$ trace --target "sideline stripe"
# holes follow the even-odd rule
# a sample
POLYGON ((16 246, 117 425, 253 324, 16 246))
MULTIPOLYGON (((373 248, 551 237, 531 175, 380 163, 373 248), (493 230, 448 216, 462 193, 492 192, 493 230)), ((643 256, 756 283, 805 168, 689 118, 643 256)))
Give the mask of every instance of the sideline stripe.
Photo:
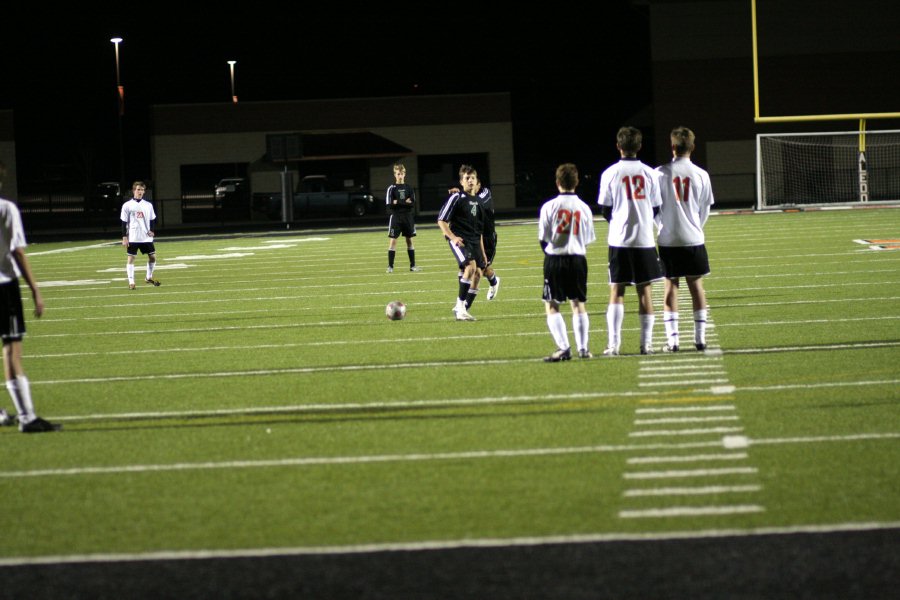
MULTIPOLYGON (((318 457, 299 457, 291 459, 283 459, 135 465, 127 465, 96 467, 80 467, 23 471, 0 471, 0 479, 17 479, 35 477, 131 473, 153 473, 157 472, 243 468, 256 468, 363 464, 397 462, 411 462, 470 459, 511 458, 541 456, 682 450, 723 447, 723 440, 714 441, 620 445, 599 445, 593 446, 459 452, 453 453, 318 457)), ((833 442, 844 442, 900 439, 900 431, 887 433, 855 434, 843 436, 823 436, 751 440, 752 445, 833 442)), ((716 469, 655 472, 660 473, 691 473, 702 472, 712 474, 716 469)), ((638 479, 650 479, 645 473, 635 473, 625 478, 638 479)))
POLYGON ((754 513, 763 512, 766 510, 762 507, 757 505, 736 505, 732 506, 681 507, 673 507, 657 509, 631 510, 624 510, 619 512, 619 518, 639 518, 680 517, 720 515, 754 513))
POLYGON ((312 546, 211 550, 205 549, 128 553, 104 553, 23 557, 9 557, 0 559, 0 567, 80 563, 192 560, 240 558, 262 558, 280 556, 330 555, 365 554, 404 551, 431 551, 476 548, 500 548, 572 544, 709 539, 736 537, 777 536, 892 530, 900 530, 900 522, 857 522, 781 527, 737 528, 636 533, 630 532, 586 533, 568 535, 500 538, 467 538, 451 540, 428 540, 419 542, 352 544, 341 546, 312 546))

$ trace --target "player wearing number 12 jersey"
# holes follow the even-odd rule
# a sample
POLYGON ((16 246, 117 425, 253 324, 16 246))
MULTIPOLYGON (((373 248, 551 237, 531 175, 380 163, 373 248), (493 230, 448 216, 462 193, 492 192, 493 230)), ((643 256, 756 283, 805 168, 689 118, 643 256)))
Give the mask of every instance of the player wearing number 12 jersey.
POLYGON ((621 160, 608 168, 601 174, 598 199, 604 217, 609 223, 608 237, 610 298, 607 315, 609 341, 605 356, 619 355, 621 341, 621 330, 624 317, 624 295, 627 285, 635 285, 639 296, 639 311, 641 328, 640 345, 642 355, 652 353, 652 333, 655 317, 652 303, 651 282, 663 277, 654 239, 654 218, 661 204, 657 172, 636 158, 642 144, 642 133, 634 127, 621 127, 617 133, 617 145, 621 160))
POLYGON ((692 299, 694 323, 694 339, 696 348, 702 351, 707 347, 705 338, 707 315, 705 293, 701 278, 710 272, 703 228, 708 218, 710 208, 714 203, 710 179, 706 171, 692 163, 690 157, 695 145, 695 134, 686 127, 676 127, 670 134, 673 161, 659 167, 662 205, 658 218, 660 229, 658 239, 660 259, 663 263, 666 276, 664 318, 667 340, 664 351, 679 351, 679 338, 677 295, 680 277, 685 277, 692 299))
POLYGON ((592 356, 589 350, 589 320, 586 308, 588 267, 586 257, 586 246, 596 240, 591 209, 574 193, 578 183, 578 172, 575 164, 567 163, 559 166, 556 171, 556 184, 560 194, 543 205, 540 212, 538 237, 544 252, 544 282, 542 298, 545 303, 547 325, 558 349, 543 359, 547 362, 557 362, 572 359, 565 322, 558 308, 568 299, 573 310, 572 321, 574 335, 579 357, 588 359, 592 356))

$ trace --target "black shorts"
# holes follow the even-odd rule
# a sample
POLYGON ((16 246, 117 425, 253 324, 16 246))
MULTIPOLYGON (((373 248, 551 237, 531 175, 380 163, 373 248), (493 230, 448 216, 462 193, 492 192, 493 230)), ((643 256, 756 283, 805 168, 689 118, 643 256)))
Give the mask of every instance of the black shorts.
POLYGON ((4 344, 15 341, 19 341, 25 336, 25 323, 20 289, 18 279, 0 285, 0 336, 4 344))
POLYGON ((413 212, 409 211, 407 212, 396 212, 391 214, 389 220, 389 238, 397 239, 401 236, 409 238, 416 236, 416 231, 413 212))
POLYGON ((700 277, 710 273, 707 251, 704 244, 694 246, 678 247, 659 246, 659 256, 664 268, 666 278, 691 277, 700 277))
POLYGON ((147 242, 133 243, 129 242, 128 246, 126 251, 128 255, 132 256, 136 256, 139 249, 143 254, 148 255, 155 254, 155 247, 153 242, 147 242))
POLYGON ((644 284, 663 278, 662 267, 655 247, 651 248, 641 248, 619 247, 610 246, 608 251, 609 267, 609 284, 644 284))
POLYGON ((576 300, 584 303, 587 299, 587 286, 588 266, 586 256, 576 255, 549 255, 545 254, 543 271, 544 275, 544 282, 542 299, 548 302, 552 301, 562 305, 567 300, 576 300))
POLYGON ((463 269, 469 262, 474 261, 478 268, 483 269, 486 267, 482 253, 480 240, 473 241, 464 239, 464 246, 456 246, 452 241, 448 240, 448 243, 453 254, 457 261, 459 268, 463 269))

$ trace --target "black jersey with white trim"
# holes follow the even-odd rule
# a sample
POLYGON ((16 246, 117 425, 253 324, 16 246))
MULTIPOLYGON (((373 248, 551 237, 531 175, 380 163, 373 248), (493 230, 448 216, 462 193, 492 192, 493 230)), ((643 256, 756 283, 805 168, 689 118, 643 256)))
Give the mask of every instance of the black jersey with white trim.
POLYGON ((484 230, 484 212, 481 202, 477 196, 470 196, 462 192, 451 194, 439 212, 438 220, 448 223, 452 232, 467 241, 478 242, 484 230))

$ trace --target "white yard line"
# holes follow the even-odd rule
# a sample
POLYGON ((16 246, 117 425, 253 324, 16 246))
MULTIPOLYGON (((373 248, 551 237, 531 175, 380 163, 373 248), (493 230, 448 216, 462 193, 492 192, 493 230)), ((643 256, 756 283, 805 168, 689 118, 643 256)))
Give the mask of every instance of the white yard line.
POLYGON ((628 489, 623 492, 623 497, 647 497, 662 496, 705 495, 715 495, 733 493, 754 493, 762 490, 762 486, 758 485, 739 485, 733 486, 715 485, 713 486, 681 487, 649 488, 628 489))
POLYGON ((724 506, 680 507, 669 507, 653 509, 631 510, 624 510, 619 512, 619 517, 624 519, 629 518, 663 518, 678 517, 711 516, 765 512, 765 510, 762 506, 754 505, 726 505, 724 506))

